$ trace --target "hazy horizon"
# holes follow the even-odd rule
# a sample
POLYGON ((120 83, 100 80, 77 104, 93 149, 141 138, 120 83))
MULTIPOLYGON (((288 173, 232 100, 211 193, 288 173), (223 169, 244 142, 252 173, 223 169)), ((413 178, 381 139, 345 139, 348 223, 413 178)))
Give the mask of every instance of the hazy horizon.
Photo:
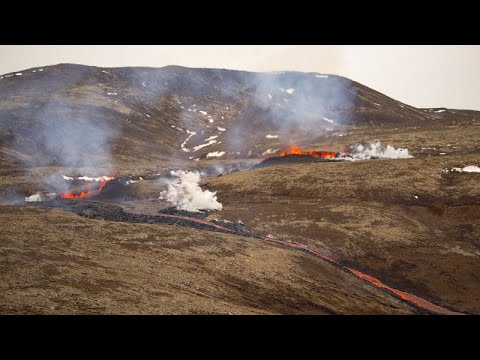
POLYGON ((293 71, 327 73, 343 76, 372 88, 388 96, 413 106, 422 108, 441 107, 461 109, 480 110, 480 66, 480 46, 456 46, 353 45, 304 46, 290 45, 281 46, 261 45, 122 45, 118 46, 88 45, 10 45, 0 47, 0 73, 3 74, 25 70, 29 68, 67 63, 103 67, 160 67, 175 65, 196 68, 216 68, 236 70, 268 72, 275 71, 293 71))

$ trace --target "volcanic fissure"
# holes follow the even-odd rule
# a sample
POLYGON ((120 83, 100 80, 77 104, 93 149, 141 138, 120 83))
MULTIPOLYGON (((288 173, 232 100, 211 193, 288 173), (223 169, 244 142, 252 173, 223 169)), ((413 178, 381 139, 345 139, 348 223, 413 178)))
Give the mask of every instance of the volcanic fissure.
POLYGON ((462 313, 453 311, 410 293, 402 291, 387 285, 377 278, 345 265, 329 256, 323 254, 310 247, 299 243, 270 236, 266 236, 250 231, 244 224, 214 220, 210 221, 205 219, 208 215, 207 211, 196 213, 192 213, 171 208, 162 211, 157 215, 134 214, 124 211, 121 207, 92 200, 76 200, 61 200, 49 201, 33 204, 50 208, 58 208, 69 211, 81 216, 94 219, 121 222, 125 222, 172 225, 191 227, 204 230, 226 233, 238 236, 253 238, 306 253, 314 256, 318 259, 326 262, 370 284, 387 292, 391 295, 429 314, 454 315, 462 315, 462 313))

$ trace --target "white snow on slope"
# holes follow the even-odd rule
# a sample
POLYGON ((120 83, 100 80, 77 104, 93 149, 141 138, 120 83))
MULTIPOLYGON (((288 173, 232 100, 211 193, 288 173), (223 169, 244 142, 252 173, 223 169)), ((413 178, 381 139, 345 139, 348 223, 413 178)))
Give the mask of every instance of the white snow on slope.
POLYGON ((25 201, 28 202, 32 202, 41 201, 41 197, 40 193, 39 193, 32 195, 28 197, 25 197, 25 201))
POLYGON ((62 176, 64 179, 65 180, 74 180, 74 178, 73 177, 69 177, 62 174, 62 176))
POLYGON ((147 114, 144 114, 149 118, 151 118, 151 116, 147 114))
MULTIPOLYGON (((469 165, 471 166, 466 166, 462 168, 455 167, 450 170, 450 171, 459 172, 479 173, 480 173, 480 167, 476 166, 469 165)), ((447 171, 448 173, 448 170, 447 171)))
POLYGON ((107 92, 108 95, 117 95, 117 93, 116 92, 112 92, 111 94, 111 92, 107 92))
POLYGON ((109 72, 105 70, 100 71, 103 73, 109 74, 109 72))
POLYGON ((220 157, 224 155, 225 153, 225 151, 220 151, 222 152, 217 151, 216 152, 212 152, 208 153, 206 157, 208 158, 213 157, 220 157))
POLYGON ((205 111, 198 111, 204 115, 205 115, 209 114, 205 111))
POLYGON ((329 122, 330 123, 334 123, 334 120, 329 119, 325 117, 322 117, 323 120, 329 122))
POLYGON ((100 181, 108 181, 114 179, 114 177, 103 176, 94 178, 92 177, 83 176, 81 177, 77 177, 78 180, 93 181, 99 182, 100 181))
POLYGON ((262 155, 266 155, 275 153, 279 151, 279 149, 268 149, 262 153, 262 155))
POLYGON ((223 132, 224 131, 227 129, 217 126, 217 128, 218 130, 223 132))
POLYGON ((195 152, 203 148, 211 145, 216 143, 218 141, 214 140, 210 140, 208 143, 199 145, 194 147, 192 150, 192 152, 195 152))
POLYGON ((292 94, 296 91, 294 90, 296 89, 290 88, 286 90, 287 93, 292 94))
POLYGON ((21 73, 15 73, 16 76, 21 76, 23 74, 21 73))
POLYGON ((447 111, 443 109, 441 109, 433 112, 437 113, 441 113, 447 111))
POLYGON ((218 135, 214 135, 216 136, 212 136, 204 140, 207 141, 208 141, 218 138, 218 135))
POLYGON ((214 119, 209 119, 209 123, 213 123, 214 121, 214 119))
POLYGON ((279 135, 272 135, 268 134, 267 136, 266 134, 266 138, 271 139, 275 139, 279 137, 279 135))
POLYGON ((328 76, 326 75, 318 75, 317 73, 316 77, 319 78, 328 78, 328 76))
POLYGON ((191 152, 191 150, 187 148, 186 149, 186 145, 189 140, 192 136, 196 135, 196 132, 192 132, 188 130, 185 131, 189 134, 189 135, 185 141, 181 144, 181 149, 186 152, 191 152))
POLYGON ((272 99, 272 95, 270 94, 268 94, 269 99, 272 99))

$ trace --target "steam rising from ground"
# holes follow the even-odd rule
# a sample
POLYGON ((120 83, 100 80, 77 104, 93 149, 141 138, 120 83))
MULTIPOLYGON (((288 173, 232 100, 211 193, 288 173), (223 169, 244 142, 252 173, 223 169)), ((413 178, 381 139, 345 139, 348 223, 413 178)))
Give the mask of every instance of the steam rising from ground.
POLYGON ((196 172, 172 171, 170 174, 177 178, 171 180, 167 180, 168 189, 160 193, 159 199, 165 200, 175 205, 177 209, 186 211, 197 212, 200 210, 222 210, 222 204, 217 201, 216 193, 208 190, 202 190, 199 185, 200 177, 200 173, 196 172))
POLYGON ((410 158, 414 158, 409 153, 408 149, 404 148, 396 148, 390 145, 383 147, 379 140, 373 142, 367 147, 360 144, 355 146, 351 153, 352 158, 360 160, 373 158, 387 158, 391 159, 410 158))

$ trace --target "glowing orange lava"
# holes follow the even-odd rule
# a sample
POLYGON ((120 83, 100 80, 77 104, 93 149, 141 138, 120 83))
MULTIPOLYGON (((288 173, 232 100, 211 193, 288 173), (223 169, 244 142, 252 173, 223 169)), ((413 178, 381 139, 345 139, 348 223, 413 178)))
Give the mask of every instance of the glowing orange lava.
POLYGON ((107 182, 115 178, 111 177, 106 180, 102 180, 99 182, 99 186, 95 189, 92 185, 93 184, 88 184, 87 190, 79 193, 73 193, 72 191, 68 191, 60 194, 61 199, 76 199, 90 197, 94 196, 100 193, 105 186, 107 182))
POLYGON ((310 151, 306 151, 302 150, 299 146, 295 145, 293 145, 288 149, 280 152, 280 156, 284 156, 292 154, 305 155, 309 155, 314 157, 318 157, 326 159, 331 158, 335 158, 339 157, 340 154, 336 152, 324 151, 316 151, 314 150, 310 151))

